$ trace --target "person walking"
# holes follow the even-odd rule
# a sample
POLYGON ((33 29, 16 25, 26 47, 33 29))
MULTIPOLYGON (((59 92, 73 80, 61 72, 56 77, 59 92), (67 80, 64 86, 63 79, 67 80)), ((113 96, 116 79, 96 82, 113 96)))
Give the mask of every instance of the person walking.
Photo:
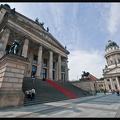
POLYGON ((35 76, 33 74, 32 78, 32 82, 35 82, 35 76))
POLYGON ((36 94, 35 89, 32 89, 31 92, 31 101, 35 99, 36 94))

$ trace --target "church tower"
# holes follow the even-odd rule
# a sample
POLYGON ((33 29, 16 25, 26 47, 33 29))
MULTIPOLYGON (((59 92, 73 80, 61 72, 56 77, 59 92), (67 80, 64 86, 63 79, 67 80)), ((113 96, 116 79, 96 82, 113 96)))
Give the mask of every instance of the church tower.
POLYGON ((112 41, 113 40, 108 40, 107 44, 105 48, 105 57, 107 64, 103 70, 103 74, 105 82, 106 89, 110 92, 113 90, 117 90, 118 88, 120 91, 120 51, 119 47, 116 42, 112 41))

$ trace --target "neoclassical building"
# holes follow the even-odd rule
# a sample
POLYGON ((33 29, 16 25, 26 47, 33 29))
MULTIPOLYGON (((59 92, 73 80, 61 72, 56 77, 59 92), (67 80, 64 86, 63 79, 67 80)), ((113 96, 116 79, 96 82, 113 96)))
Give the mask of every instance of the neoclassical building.
POLYGON ((24 76, 27 77, 31 77, 34 73, 35 77, 42 79, 45 78, 58 81, 58 80, 63 81, 67 81, 69 80, 68 69, 68 56, 69 52, 55 37, 50 34, 48 28, 47 30, 45 29, 43 24, 41 24, 37 21, 34 21, 15 11, 15 7, 14 9, 11 9, 9 5, 5 4, 0 6, 0 58, 1 58, 9 51, 11 46, 12 46, 14 40, 19 40, 20 42, 20 49, 18 53, 18 55, 19 55, 27 59, 28 59, 29 62, 30 63, 25 66, 25 71, 24 76))
POLYGON ((120 51, 119 47, 116 42, 110 40, 109 39, 105 49, 105 57, 107 64, 103 70, 103 74, 105 82, 106 89, 110 91, 113 90, 119 89, 120 91, 120 51))

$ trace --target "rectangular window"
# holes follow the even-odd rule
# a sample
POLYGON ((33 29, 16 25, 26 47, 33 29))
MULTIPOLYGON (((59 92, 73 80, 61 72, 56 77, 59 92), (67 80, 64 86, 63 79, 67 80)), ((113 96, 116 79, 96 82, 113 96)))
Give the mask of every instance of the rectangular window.
POLYGON ((65 72, 65 66, 61 66, 61 72, 65 72))
POLYGON ((55 62, 53 62, 53 69, 55 69, 55 62))
POLYGON ((118 89, 117 85, 115 85, 115 89, 118 89))
POLYGON ((113 79, 113 81, 116 81, 116 79, 113 79))
POLYGON ((108 78, 107 81, 110 81, 108 78))
POLYGON ((44 59, 43 66, 46 67, 47 67, 47 59, 44 59))
POLYGON ((99 87, 103 87, 103 84, 99 84, 99 87))
POLYGON ((55 75, 55 71, 52 72, 53 80, 54 80, 55 75))
POLYGON ((37 70, 37 67, 33 65, 32 68, 32 73, 34 76, 37 70))
POLYGON ((109 89, 111 89, 111 86, 109 84, 109 89))
POLYGON ((5 54, 9 52, 11 46, 9 45, 6 46, 5 54))
POLYGON ((33 64, 37 64, 38 58, 38 56, 36 55, 34 55, 33 60, 33 64))

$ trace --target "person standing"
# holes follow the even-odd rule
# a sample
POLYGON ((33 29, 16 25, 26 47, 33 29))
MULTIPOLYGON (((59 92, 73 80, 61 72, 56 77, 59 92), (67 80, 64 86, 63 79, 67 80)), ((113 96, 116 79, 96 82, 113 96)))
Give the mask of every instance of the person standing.
POLYGON ((25 93, 27 96, 28 99, 29 97, 29 91, 28 89, 25 93))
POLYGON ((106 88, 104 91, 104 95, 106 95, 106 88))
POLYGON ((117 96, 119 96, 119 90, 116 90, 117 96))

